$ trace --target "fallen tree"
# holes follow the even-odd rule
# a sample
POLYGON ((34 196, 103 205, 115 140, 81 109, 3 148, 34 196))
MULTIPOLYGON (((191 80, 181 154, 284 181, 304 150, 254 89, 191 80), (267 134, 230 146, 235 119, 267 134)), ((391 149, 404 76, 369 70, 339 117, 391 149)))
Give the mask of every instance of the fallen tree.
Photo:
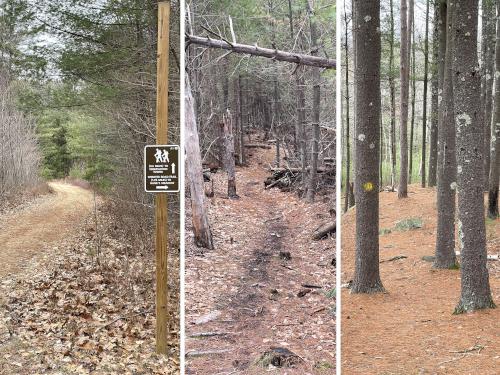
POLYGON ((313 234, 312 239, 315 240, 320 240, 327 237, 328 235, 336 232, 336 222, 334 221, 332 222, 328 222, 323 224, 314 231, 313 234))
POLYGON ((248 45, 222 40, 212 39, 209 37, 203 37, 192 35, 186 35, 186 45, 194 44, 212 48, 228 50, 232 52, 246 54, 268 58, 278 61, 283 61, 297 64, 330 69, 336 69, 336 61, 327 58, 297 53, 281 51, 276 49, 263 48, 256 45, 248 45))

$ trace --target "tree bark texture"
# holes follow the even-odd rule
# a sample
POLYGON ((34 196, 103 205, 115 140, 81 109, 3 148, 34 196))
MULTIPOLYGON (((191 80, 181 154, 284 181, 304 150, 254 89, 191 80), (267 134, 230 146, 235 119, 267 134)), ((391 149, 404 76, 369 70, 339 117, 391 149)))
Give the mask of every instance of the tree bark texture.
POLYGON ((489 186, 488 181, 489 177, 490 155, 491 129, 493 98, 492 93, 494 78, 495 40, 496 42, 495 31, 495 15, 495 0, 482 0, 482 46, 483 74, 482 78, 483 82, 482 94, 483 104, 484 138, 484 181, 485 191, 487 191, 489 186))
POLYGON ((228 198, 238 198, 236 191, 235 161, 234 145, 233 126, 233 120, 232 115, 228 109, 223 116, 222 126, 224 149, 224 167, 227 173, 228 179, 228 198))
POLYGON ((452 31, 454 26, 453 13, 454 15, 454 7, 451 2, 447 7, 447 20, 446 22, 448 31, 447 35, 445 59, 443 90, 439 114, 439 126, 438 131, 440 162, 438 166, 437 197, 437 229, 434 268, 451 268, 456 265, 455 246, 455 204, 456 176, 456 153, 454 106, 453 73, 452 66, 454 54, 454 44, 452 31))
POLYGON ((345 33, 345 81, 346 79, 345 88, 345 106, 346 112, 345 121, 345 134, 346 166, 345 165, 346 174, 344 188, 345 192, 344 203, 344 212, 346 212, 350 206, 349 205, 350 173, 351 164, 350 161, 351 152, 350 147, 350 107, 349 84, 349 53, 347 12, 344 7, 345 33))
POLYGON ((400 60, 400 80, 401 84, 400 105, 400 171, 398 191, 398 198, 407 198, 408 173, 408 137, 407 133, 408 123, 408 111, 409 89, 409 57, 408 53, 409 49, 408 14, 408 9, 407 0, 401 0, 401 37, 400 60))
POLYGON ((390 133, 390 152, 391 174, 391 191, 393 191, 396 184, 396 111, 395 96, 394 63, 394 36, 395 32, 394 27, 394 19, 393 0, 390 0, 390 27, 391 31, 390 42, 389 71, 389 80, 390 92, 391 110, 390 133))
POLYGON ((356 137, 355 192, 356 204, 356 248, 355 273, 351 290, 352 293, 376 293, 384 290, 379 273, 379 172, 378 168, 379 158, 379 123, 381 107, 380 86, 380 61, 381 57, 380 20, 380 0, 367 1, 363 0, 354 0, 356 43, 355 49, 356 61, 355 74, 356 78, 356 129, 355 133, 356 137))
POLYGON ((500 153, 500 17, 497 17, 495 55, 495 83, 494 118, 492 125, 491 150, 489 177, 488 208, 488 217, 495 220, 499 215, 499 206, 498 202, 499 188, 500 153))
POLYGON ((484 187, 484 125, 481 121, 480 84, 479 64, 477 54, 478 0, 457 0, 456 5, 455 21, 457 26, 454 30, 456 45, 461 47, 455 50, 454 68, 455 117, 457 136, 457 155, 458 211, 458 224, 461 249, 461 297, 454 313, 460 313, 494 306, 490 289, 487 263, 486 240, 483 191, 484 187))
POLYGON ((426 186, 426 151, 427 129, 427 100, 428 76, 429 54, 429 13, 430 9, 429 4, 431 3, 427 0, 426 9, 426 25, 425 30, 424 53, 424 76, 423 99, 422 132, 422 149, 421 164, 422 168, 421 175, 421 186, 424 187, 426 186))
POLYGON ((442 95, 444 76, 444 58, 446 50, 446 0, 436 0, 434 7, 434 24, 433 47, 433 67, 432 90, 432 99, 430 139, 429 162, 429 179, 428 183, 429 187, 436 186, 437 182, 438 148, 438 132, 439 110, 442 95))

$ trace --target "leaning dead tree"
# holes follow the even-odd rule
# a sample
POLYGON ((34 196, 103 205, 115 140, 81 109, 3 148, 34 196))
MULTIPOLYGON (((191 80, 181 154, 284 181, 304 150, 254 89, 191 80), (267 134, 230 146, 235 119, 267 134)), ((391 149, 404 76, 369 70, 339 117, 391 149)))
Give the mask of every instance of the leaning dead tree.
POLYGON ((204 188, 202 164, 196 120, 194 101, 191 90, 189 79, 186 77, 185 100, 185 126, 186 138, 185 142, 186 154, 190 156, 186 158, 186 164, 189 184, 192 212, 192 220, 195 242, 196 246, 213 249, 213 242, 208 217, 204 203, 204 188))
POLYGON ((228 50, 235 53, 247 54, 272 59, 278 61, 282 61, 321 68, 336 68, 336 64, 335 60, 317 56, 295 53, 260 47, 256 45, 247 45, 234 42, 230 42, 226 40, 211 39, 210 37, 203 37, 192 35, 186 35, 186 45, 195 44, 212 48, 228 50))

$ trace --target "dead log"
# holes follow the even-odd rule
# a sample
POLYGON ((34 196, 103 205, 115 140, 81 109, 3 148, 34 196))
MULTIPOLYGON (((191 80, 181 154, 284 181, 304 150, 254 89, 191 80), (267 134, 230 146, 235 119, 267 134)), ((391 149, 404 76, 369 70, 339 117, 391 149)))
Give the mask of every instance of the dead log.
POLYGON ((334 221, 333 223, 329 222, 326 223, 317 228, 314 232, 312 236, 313 240, 320 240, 326 237, 330 234, 336 232, 336 222, 334 221))
POLYGON ((336 62, 330 59, 321 57, 296 53, 287 52, 274 49, 259 47, 256 45, 246 45, 233 42, 233 43, 223 40, 212 39, 208 37, 203 37, 192 35, 186 35, 186 41, 187 45, 194 44, 212 48, 215 48, 227 50, 237 53, 246 54, 268 58, 278 61, 282 61, 321 68, 336 68, 336 62))
POLYGON ((268 144, 252 144, 248 143, 244 145, 244 147, 249 148, 254 148, 271 149, 272 147, 272 146, 268 144))
MULTIPOLYGON (((280 167, 282 168, 276 167, 269 169, 273 172, 280 172, 289 171, 295 173, 300 173, 302 172, 302 168, 298 167, 290 167, 286 168, 280 167)), ((322 167, 316 169, 318 173, 323 173, 334 172, 334 170, 329 168, 320 168, 322 167)), ((307 171, 311 168, 307 167, 306 170, 307 171)))

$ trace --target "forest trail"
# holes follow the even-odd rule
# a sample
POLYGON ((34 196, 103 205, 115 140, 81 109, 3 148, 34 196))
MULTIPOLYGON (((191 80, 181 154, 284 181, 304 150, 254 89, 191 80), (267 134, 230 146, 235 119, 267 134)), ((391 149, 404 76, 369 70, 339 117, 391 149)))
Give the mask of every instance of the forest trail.
POLYGON ((0 218, 0 265, 0 278, 10 274, 19 272, 30 259, 44 248, 62 239, 90 213, 92 206, 92 195, 91 191, 67 183, 56 181, 49 184, 55 194, 37 199, 33 204, 0 218))
MULTIPOLYGON (((370 295, 352 295, 347 288, 342 290, 342 373, 350 375, 359 374, 478 374, 495 375, 500 365, 500 309, 480 311, 473 314, 452 315, 460 295, 460 270, 436 270, 432 268, 432 263, 421 258, 434 255, 436 224, 436 189, 423 189, 412 184, 409 188, 409 198, 398 200, 396 193, 382 192, 380 196, 380 264, 381 279, 388 294, 370 295), (410 218, 421 218, 422 226, 407 232, 395 229, 397 222, 410 218), (389 261, 400 254, 408 258, 389 261)), ((347 283, 353 277, 355 254, 355 208, 342 217, 342 282, 347 283)), ((500 249, 500 220, 487 220, 487 245, 489 254, 498 254, 500 249)), ((498 261, 488 261, 493 300, 500 304, 500 265, 498 261)))
POLYGON ((238 167, 236 177, 239 200, 227 199, 226 173, 220 171, 214 175, 215 195, 210 201, 210 218, 216 250, 208 251, 194 247, 192 239, 189 216, 187 220, 186 259, 186 332, 187 374, 261 374, 268 369, 258 362, 261 355, 275 346, 290 350, 301 358, 294 368, 277 369, 275 373, 299 374, 314 373, 334 373, 335 357, 335 302, 334 297, 335 271, 331 263, 335 253, 334 238, 313 242, 311 238, 312 231, 328 218, 328 205, 319 196, 317 204, 307 205, 292 193, 284 193, 276 189, 264 190, 263 184, 274 156, 274 150, 254 150, 247 167, 238 167), (321 288, 304 288, 307 283, 321 288), (288 251, 292 259, 285 259, 288 251))

